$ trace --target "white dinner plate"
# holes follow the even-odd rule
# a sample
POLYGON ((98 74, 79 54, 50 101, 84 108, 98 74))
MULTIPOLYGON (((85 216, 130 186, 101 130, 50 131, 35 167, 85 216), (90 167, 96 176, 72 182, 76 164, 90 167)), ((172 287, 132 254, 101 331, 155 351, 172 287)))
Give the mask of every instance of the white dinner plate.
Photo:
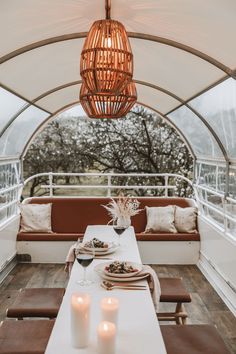
POLYGON ((101 264, 99 264, 95 266, 94 269, 99 275, 102 279, 110 281, 119 282, 132 282, 141 280, 146 278, 150 275, 147 274, 143 275, 137 275, 132 277, 120 278, 109 276, 106 275, 103 271, 101 267, 101 264))
POLYGON ((115 278, 122 279, 130 279, 130 278, 135 276, 139 274, 143 267, 142 264, 140 264, 132 262, 125 262, 127 263, 137 270, 137 271, 130 273, 120 274, 107 272, 105 268, 110 264, 114 262, 114 259, 113 261, 107 262, 100 264, 99 265, 99 271, 100 271, 109 279, 115 278))
POLYGON ((108 243, 108 247, 106 248, 90 247, 83 245, 83 248, 86 250, 94 250, 94 251, 103 253, 108 251, 110 249, 114 247, 115 244, 116 246, 116 244, 112 242, 108 242, 107 245, 108 243))
MULTIPOLYGON (((115 243, 113 243, 113 246, 104 250, 101 252, 102 251, 97 251, 97 250, 95 247, 94 250, 96 256, 101 256, 111 254, 115 252, 119 247, 119 245, 115 243)), ((86 248, 86 251, 92 251, 92 249, 90 248, 86 248)))

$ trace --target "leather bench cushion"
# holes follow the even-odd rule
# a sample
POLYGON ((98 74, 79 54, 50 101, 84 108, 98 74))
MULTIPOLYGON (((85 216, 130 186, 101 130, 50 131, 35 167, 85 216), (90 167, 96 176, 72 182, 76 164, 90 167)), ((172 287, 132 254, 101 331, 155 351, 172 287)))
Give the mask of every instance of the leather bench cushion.
POLYGON ((76 241, 79 239, 77 238, 82 238, 84 234, 80 233, 34 233, 18 233, 17 237, 17 241, 76 241))
POLYGON ((198 233, 194 234, 186 233, 175 233, 177 234, 169 233, 159 233, 161 234, 153 233, 137 233, 136 235, 137 241, 200 241, 200 234, 198 233))
MULTIPOLYGON (((17 237, 17 241, 77 241, 78 238, 82 238, 84 234, 80 233, 25 233, 18 233, 17 237)), ((159 234, 145 234, 141 233, 136 235, 137 241, 200 241, 200 234, 171 234, 167 233, 159 234)))
POLYGON ((8 320, 3 322, 0 327, 0 354, 44 354, 50 335, 54 325, 54 320, 32 320, 18 321, 8 320))
MULTIPOLYGON (((92 197, 72 198, 59 198, 56 197, 52 198, 31 198, 26 202, 33 203, 53 203, 52 208, 52 230, 56 233, 84 233, 86 229, 87 225, 98 225, 107 224, 111 219, 106 210, 106 209, 101 206, 110 202, 110 198, 103 197, 96 198, 92 197)), ((192 200, 184 198, 147 198, 137 198, 140 202, 140 208, 143 209, 140 213, 132 218, 132 225, 134 226, 135 232, 140 233, 144 232, 146 225, 146 215, 145 206, 153 207, 154 206, 158 206, 177 205, 181 207, 188 207, 193 205, 192 200)))
POLYGON ((191 302, 191 297, 185 287, 182 279, 180 278, 173 278, 169 277, 165 278, 166 277, 161 277, 159 278, 161 290, 160 302, 175 302, 173 303, 179 302, 183 302, 183 303, 187 302, 191 302))
POLYGON ((230 354, 223 340, 220 336, 215 327, 210 325, 161 325, 161 330, 166 348, 167 350, 167 354, 230 354))
POLYGON ((31 289, 21 289, 13 305, 8 308, 7 313, 7 317, 11 317, 15 318, 20 317, 56 317, 58 312, 65 292, 65 288, 33 288, 31 289))

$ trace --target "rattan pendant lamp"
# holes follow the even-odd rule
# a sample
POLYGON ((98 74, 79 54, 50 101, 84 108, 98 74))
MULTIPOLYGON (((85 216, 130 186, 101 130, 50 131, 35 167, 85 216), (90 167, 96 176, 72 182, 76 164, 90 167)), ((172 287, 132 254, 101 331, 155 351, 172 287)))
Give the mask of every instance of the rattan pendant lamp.
POLYGON ((80 64, 80 73, 84 83, 91 93, 98 93, 99 92, 116 94, 120 93, 125 86, 131 81, 133 74, 133 56, 129 40, 124 26, 120 22, 110 19, 111 0, 106 0, 105 3, 106 15, 106 19, 95 21, 89 31, 82 50, 80 64))
POLYGON ((135 103, 137 99, 137 94, 135 85, 132 81, 133 71, 133 57, 128 37, 124 26, 119 22, 110 19, 110 9, 111 5, 110 0, 105 0, 106 16, 105 20, 95 21, 92 26, 85 41, 83 49, 81 54, 80 69, 82 80, 82 84, 80 92, 80 101, 82 106, 89 117, 94 118, 119 118, 125 116, 135 103))

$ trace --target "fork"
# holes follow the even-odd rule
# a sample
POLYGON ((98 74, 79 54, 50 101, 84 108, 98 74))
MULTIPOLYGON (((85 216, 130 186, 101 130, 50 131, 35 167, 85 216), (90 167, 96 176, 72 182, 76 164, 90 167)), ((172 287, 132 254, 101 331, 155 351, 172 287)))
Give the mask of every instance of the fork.
POLYGON ((101 286, 107 290, 119 289, 136 290, 145 290, 146 288, 146 286, 141 285, 123 284, 117 283, 117 284, 109 282, 110 281, 103 281, 101 284, 101 286))

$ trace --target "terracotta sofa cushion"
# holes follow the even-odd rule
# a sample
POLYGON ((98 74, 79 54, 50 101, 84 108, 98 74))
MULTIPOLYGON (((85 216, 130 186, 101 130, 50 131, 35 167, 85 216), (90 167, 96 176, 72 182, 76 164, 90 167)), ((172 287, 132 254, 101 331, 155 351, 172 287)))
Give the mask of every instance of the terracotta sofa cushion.
POLYGON ((142 233, 136 233, 136 237, 138 241, 200 241, 200 234, 198 233, 193 234, 187 233, 160 233, 156 234, 150 233, 152 234, 142 233))
MULTIPOLYGON (((102 224, 106 225, 110 220, 107 211, 101 206, 108 203, 111 198, 101 197, 63 198, 51 197, 53 198, 46 197, 48 198, 32 198, 26 201, 28 203, 52 203, 52 234, 34 233, 18 233, 17 241, 22 241, 61 241, 72 241, 77 240, 78 237, 83 235, 86 229, 87 225, 97 225, 102 224)), ((132 218, 132 224, 134 227, 138 240, 173 240, 199 240, 199 234, 187 234, 181 238, 179 234, 167 234, 163 233, 159 234, 144 234, 147 220, 146 219, 146 215, 145 206, 158 206, 177 205, 181 207, 187 207, 192 206, 193 202, 189 199, 183 198, 144 198, 137 198, 140 202, 140 208, 143 209, 140 213, 132 218)))

